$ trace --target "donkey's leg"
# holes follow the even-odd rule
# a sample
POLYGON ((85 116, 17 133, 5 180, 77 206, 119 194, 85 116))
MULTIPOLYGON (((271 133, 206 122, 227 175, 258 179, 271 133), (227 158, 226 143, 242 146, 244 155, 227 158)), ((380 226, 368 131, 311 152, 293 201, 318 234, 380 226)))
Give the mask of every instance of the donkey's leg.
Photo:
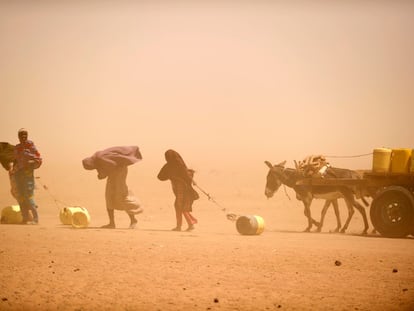
POLYGON ((333 205, 336 218, 337 222, 337 226, 335 230, 334 231, 335 233, 339 232, 340 229, 342 225, 341 224, 340 214, 338 204, 338 200, 336 199, 334 200, 332 200, 332 205, 333 205))
POLYGON ((325 200, 325 202, 323 208, 321 212, 320 224, 316 231, 317 232, 321 232, 322 227, 324 222, 324 219, 326 215, 327 210, 329 207, 331 203, 333 203, 334 200, 325 200))
POLYGON ((311 216, 310 206, 311 206, 312 199, 310 196, 308 199, 304 198, 303 200, 304 208, 304 213, 308 220, 308 227, 303 231, 306 232, 310 232, 311 228, 313 224, 318 227, 320 226, 320 223, 313 219, 311 216))
POLYGON ((345 224, 342 228, 340 232, 342 233, 346 233, 345 232, 348 227, 352 217, 354 213, 353 202, 353 198, 352 193, 350 197, 350 195, 344 195, 344 199, 346 203, 348 210, 348 217, 345 224))
POLYGON ((366 212, 364 207, 358 202, 354 199, 353 202, 353 204, 355 207, 361 214, 363 218, 364 224, 364 229, 362 233, 363 235, 367 234, 368 228, 369 228, 368 223, 366 212))
MULTIPOLYGON (((320 227, 321 226, 320 222, 319 222, 314 219, 309 215, 311 220, 311 223, 317 227, 320 227)), ((310 208, 309 209, 310 211, 310 208)))
POLYGON ((312 228, 312 223, 310 213, 310 209, 309 205, 305 204, 304 205, 304 214, 307 218, 308 222, 308 226, 305 228, 304 232, 310 232, 311 226, 312 228))

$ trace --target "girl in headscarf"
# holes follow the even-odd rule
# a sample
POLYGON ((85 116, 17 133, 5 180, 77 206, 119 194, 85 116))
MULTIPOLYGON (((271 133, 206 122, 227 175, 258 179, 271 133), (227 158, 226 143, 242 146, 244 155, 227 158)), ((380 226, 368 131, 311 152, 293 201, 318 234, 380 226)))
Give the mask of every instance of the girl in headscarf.
POLYGON ((131 165, 142 159, 138 146, 119 146, 105 149, 97 152, 92 156, 84 159, 82 162, 85 169, 90 170, 96 169, 98 173, 98 179, 103 179, 107 178, 105 193, 106 206, 109 219, 109 224, 102 226, 102 228, 115 228, 114 214, 114 210, 122 210, 126 212, 130 219, 130 229, 136 228, 137 221, 135 215, 143 212, 141 205, 137 199, 128 188, 126 181, 128 170, 127 166, 131 165))
POLYGON ((173 192, 175 196, 175 200, 174 204, 176 216, 176 226, 171 230, 176 231, 181 231, 182 223, 182 217, 183 215, 188 225, 186 231, 190 231, 194 229, 194 224, 197 224, 197 219, 191 214, 193 201, 199 198, 198 194, 192 187, 194 171, 190 169, 188 169, 182 157, 175 151, 170 149, 165 152, 165 158, 167 163, 162 167, 157 177, 160 181, 170 180, 171 182, 173 192))

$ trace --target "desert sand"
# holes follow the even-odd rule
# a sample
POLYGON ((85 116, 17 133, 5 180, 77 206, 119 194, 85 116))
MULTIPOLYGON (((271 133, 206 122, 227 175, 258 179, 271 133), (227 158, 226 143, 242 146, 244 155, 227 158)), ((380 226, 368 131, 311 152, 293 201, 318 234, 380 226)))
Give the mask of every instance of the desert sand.
MULTIPOLYGON (((361 216, 356 213, 347 232, 343 234, 329 233, 336 226, 333 210, 328 211, 325 225, 321 233, 303 233, 306 223, 301 204, 288 190, 289 199, 282 189, 271 199, 267 201, 262 193, 247 190, 234 195, 215 197, 217 205, 202 194, 194 206, 194 214, 200 221, 193 232, 171 232, 174 224, 173 198, 168 184, 163 184, 157 196, 141 193, 140 197, 145 206, 145 212, 139 216, 138 228, 132 230, 128 229, 128 216, 121 211, 115 213, 117 229, 100 229, 108 221, 103 203, 103 188, 96 189, 85 202, 96 202, 87 206, 92 220, 86 229, 76 229, 60 223, 59 212, 63 205, 52 191, 53 187, 46 189, 38 186, 36 194, 40 217, 40 225, 0 225, 1 242, 0 249, 0 310, 414 310, 414 295, 413 238, 391 239, 374 234, 360 235, 363 225, 361 216), (265 231, 259 235, 247 236, 238 234, 235 223, 225 218, 228 212, 244 215, 258 215, 265 220, 265 231)), ((323 201, 315 201, 311 212, 318 217, 323 201)), ((347 210, 341 201, 341 215, 344 222, 347 210)))

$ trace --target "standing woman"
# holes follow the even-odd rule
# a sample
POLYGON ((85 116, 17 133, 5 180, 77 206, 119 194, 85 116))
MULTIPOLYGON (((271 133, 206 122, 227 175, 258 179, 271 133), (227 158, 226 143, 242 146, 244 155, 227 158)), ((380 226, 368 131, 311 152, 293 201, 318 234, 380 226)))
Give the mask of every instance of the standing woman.
POLYGON ((165 158, 167 163, 162 167, 157 177, 160 181, 170 180, 171 182, 173 192, 175 196, 175 200, 174 204, 176 216, 176 227, 171 230, 176 231, 181 231, 182 223, 182 217, 183 215, 188 225, 186 231, 190 231, 194 229, 194 224, 197 224, 197 219, 191 214, 193 201, 199 198, 198 194, 192 187, 194 171, 190 169, 188 169, 182 157, 175 151, 170 149, 165 152, 165 158))
POLYGON ((86 158, 82 161, 84 169, 91 170, 96 169, 98 173, 98 179, 107 179, 105 191, 105 195, 106 207, 109 218, 109 224, 102 226, 103 228, 115 229, 114 210, 121 210, 126 212, 130 219, 130 229, 135 229, 137 222, 135 215, 144 212, 138 200, 129 189, 126 182, 128 171, 127 166, 134 164, 142 159, 138 146, 118 146, 116 147, 111 147, 101 151, 98 151, 90 157, 86 158))
POLYGON ((15 161, 12 170, 16 185, 17 198, 21 211, 23 220, 22 221, 23 224, 37 224, 39 220, 37 210, 37 206, 34 200, 34 191, 35 187, 34 174, 34 169, 39 168, 42 163, 42 160, 36 147, 32 141, 28 139, 28 131, 22 128, 18 132, 18 136, 20 143, 15 146, 14 151, 14 155, 15 161), (30 217, 28 212, 31 211, 33 217, 33 221, 29 222, 30 217))

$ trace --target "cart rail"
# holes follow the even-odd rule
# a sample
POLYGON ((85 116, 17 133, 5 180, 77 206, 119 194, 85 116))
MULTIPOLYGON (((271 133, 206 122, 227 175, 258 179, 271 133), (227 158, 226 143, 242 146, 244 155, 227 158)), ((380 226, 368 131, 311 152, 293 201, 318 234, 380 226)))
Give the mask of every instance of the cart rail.
POLYGON ((374 188, 381 188, 387 186, 393 185, 397 185, 409 188, 414 188, 414 173, 386 173, 368 172, 364 172, 361 179, 341 178, 334 178, 312 177, 306 177, 296 182, 296 185, 313 186, 347 186, 351 187, 374 188))

